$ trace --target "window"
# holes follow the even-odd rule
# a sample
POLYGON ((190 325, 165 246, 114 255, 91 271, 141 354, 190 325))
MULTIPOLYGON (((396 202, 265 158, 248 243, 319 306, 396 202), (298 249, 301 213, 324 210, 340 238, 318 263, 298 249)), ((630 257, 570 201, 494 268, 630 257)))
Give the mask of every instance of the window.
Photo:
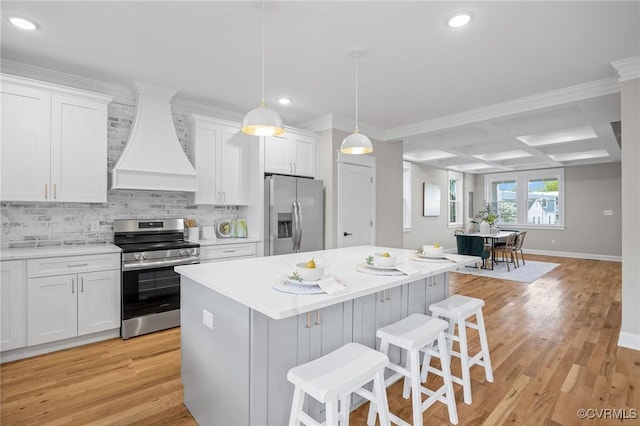
POLYGON ((450 171, 448 179, 448 223, 449 227, 459 227, 463 226, 463 193, 463 174, 461 173, 450 171))
POLYGON ((540 227, 564 227, 563 207, 564 199, 563 195, 564 175, 564 169, 546 169, 485 175, 485 188, 486 198, 496 210, 498 214, 498 225, 514 225, 540 227))
POLYGON ((412 188, 411 173, 412 164, 409 162, 403 161, 403 231, 410 231, 412 226, 411 221, 411 192, 412 188))

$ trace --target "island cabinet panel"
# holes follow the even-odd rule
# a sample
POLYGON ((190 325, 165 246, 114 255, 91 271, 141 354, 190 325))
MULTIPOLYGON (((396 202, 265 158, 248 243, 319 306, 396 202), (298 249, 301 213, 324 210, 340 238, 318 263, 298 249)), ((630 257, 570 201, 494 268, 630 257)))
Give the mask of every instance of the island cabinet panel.
MULTIPOLYGON (((351 339, 352 329, 352 302, 349 301, 281 320, 275 320, 255 312, 252 316, 252 340, 254 352, 251 369, 252 373, 252 388, 251 419, 255 419, 255 424, 264 424, 263 419, 267 419, 266 424, 286 424, 289 415, 291 402, 293 395, 293 385, 286 380, 287 373, 291 368, 322 356, 338 348, 351 339)), ((324 420, 324 406, 307 396, 305 406, 306 411, 320 422, 324 420)))
POLYGON ((200 424, 215 425, 249 425, 249 409, 250 383, 258 387, 261 383, 250 377, 250 363, 251 345, 250 338, 251 310, 245 306, 209 289, 183 277, 181 283, 181 370, 184 389, 184 402, 193 416, 200 424), (204 324, 205 311, 212 315, 212 329, 204 324))

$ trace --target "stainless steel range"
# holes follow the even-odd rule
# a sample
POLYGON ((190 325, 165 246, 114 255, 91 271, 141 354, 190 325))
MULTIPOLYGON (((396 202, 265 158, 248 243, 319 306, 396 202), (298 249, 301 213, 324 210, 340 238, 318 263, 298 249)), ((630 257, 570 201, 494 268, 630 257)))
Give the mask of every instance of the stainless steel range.
POLYGON ((114 243, 122 249, 122 316, 121 335, 124 339, 180 325, 180 275, 174 272, 174 266, 199 263, 200 244, 184 241, 184 219, 165 219, 163 220, 114 220, 114 243))

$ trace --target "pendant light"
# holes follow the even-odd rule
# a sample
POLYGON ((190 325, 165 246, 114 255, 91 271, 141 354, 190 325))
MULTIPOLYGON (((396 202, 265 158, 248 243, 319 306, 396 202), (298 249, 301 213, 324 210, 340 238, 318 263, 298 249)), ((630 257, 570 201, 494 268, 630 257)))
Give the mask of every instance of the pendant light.
POLYGON ((361 51, 355 51, 351 54, 355 56, 356 64, 356 108, 355 123, 356 125, 353 134, 349 135, 343 140, 339 151, 346 154, 367 154, 373 152, 373 145, 369 138, 359 132, 358 123, 358 58, 363 55, 361 51))
POLYGON ((265 75, 264 66, 265 61, 264 24, 264 15, 265 5, 263 2, 260 7, 262 8, 262 97, 258 107, 248 112, 245 116, 243 121, 242 132, 250 135, 263 136, 268 136, 281 135, 284 133, 283 122, 278 113, 268 108, 265 101, 264 88, 265 75))

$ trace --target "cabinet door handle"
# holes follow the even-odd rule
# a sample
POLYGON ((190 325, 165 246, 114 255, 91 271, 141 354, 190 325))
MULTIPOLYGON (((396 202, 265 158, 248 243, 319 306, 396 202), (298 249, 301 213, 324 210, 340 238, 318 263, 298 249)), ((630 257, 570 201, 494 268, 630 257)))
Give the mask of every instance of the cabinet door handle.
POLYGON ((386 299, 385 296, 385 290, 383 290, 382 295, 380 301, 380 302, 384 303, 386 299))
POLYGON ((220 202, 221 202, 221 193, 219 190, 217 193, 217 201, 220 202))
POLYGON ((44 185, 44 198, 47 199, 48 199, 48 185, 46 182, 44 185))
POLYGON ((391 289, 387 290, 386 291, 387 296, 386 296, 385 300, 390 301, 391 299, 390 294, 390 290, 391 289))
POLYGON ((70 268, 79 267, 83 267, 88 266, 88 263, 85 263, 81 264, 68 264, 67 266, 70 268))
POLYGON ((223 250, 223 253, 234 253, 235 251, 235 249, 231 250, 223 250))
POLYGON ((80 285, 81 287, 80 292, 84 293, 84 280, 81 276, 80 281, 80 285))
POLYGON ((71 281, 72 285, 72 294, 75 294, 75 280, 73 277, 71 281))
POLYGON ((222 194, 222 198, 223 196, 222 202, 226 202, 226 192, 223 191, 222 194))
POLYGON ((57 198, 57 186, 54 182, 53 186, 54 192, 53 199, 56 200, 57 198))
POLYGON ((306 321, 305 328, 311 328, 311 312, 307 312, 307 317, 306 321))
POLYGON ((293 166, 293 172, 296 173, 297 167, 296 163, 294 161, 293 166))
POLYGON ((318 325, 320 325, 320 311, 319 308, 316 312, 316 320, 315 324, 318 325))

